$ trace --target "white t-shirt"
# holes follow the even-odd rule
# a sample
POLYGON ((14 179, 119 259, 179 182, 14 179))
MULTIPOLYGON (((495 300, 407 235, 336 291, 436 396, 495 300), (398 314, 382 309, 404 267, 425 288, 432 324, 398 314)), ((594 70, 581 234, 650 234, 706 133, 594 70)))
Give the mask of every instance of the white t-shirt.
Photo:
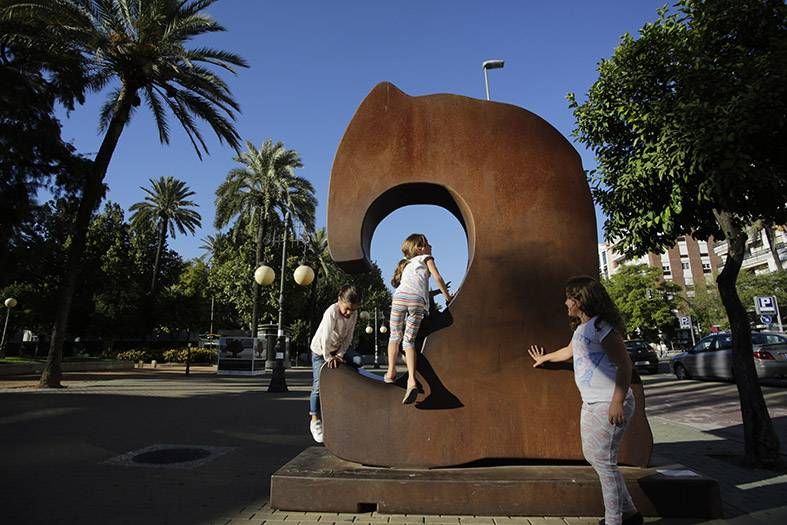
POLYGON ((320 324, 311 342, 310 347, 313 353, 323 356, 326 360, 333 355, 341 356, 346 352, 352 341, 353 333, 358 315, 358 311, 353 311, 349 318, 345 318, 339 311, 338 303, 334 303, 326 309, 320 324))
POLYGON ((614 392, 617 367, 610 359, 602 347, 601 342, 614 328, 605 321, 601 320, 596 328, 597 317, 593 317, 588 321, 579 325, 575 330, 571 342, 573 354, 573 363, 576 383, 584 403, 610 402, 614 392))
POLYGON ((421 255, 411 258, 402 273, 399 286, 397 287, 397 291, 419 295, 423 297, 425 305, 429 305, 429 283, 430 273, 425 261, 434 258, 430 255, 421 255))

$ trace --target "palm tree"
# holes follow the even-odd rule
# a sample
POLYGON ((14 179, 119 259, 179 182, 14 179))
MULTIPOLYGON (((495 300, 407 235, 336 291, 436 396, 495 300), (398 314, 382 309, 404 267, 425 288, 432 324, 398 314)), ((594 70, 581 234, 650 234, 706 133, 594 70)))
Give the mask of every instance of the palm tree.
POLYGON ((32 35, 0 35, 21 43, 42 38, 53 48, 77 58, 83 72, 88 76, 87 88, 97 91, 114 84, 101 112, 100 123, 104 136, 92 165, 83 175, 79 209, 74 221, 66 273, 61 289, 47 362, 40 381, 40 387, 60 387, 62 347, 74 289, 91 217, 105 194, 104 177, 123 130, 144 98, 155 119, 160 141, 165 144, 169 142, 168 108, 185 131, 200 158, 209 151, 196 121, 206 122, 219 139, 237 150, 240 140, 233 124, 238 107, 224 81, 207 66, 216 66, 232 73, 238 67, 246 67, 245 61, 234 53, 203 47, 188 50, 186 43, 193 38, 206 33, 221 32, 225 29, 204 12, 215 0, 14 0, 5 2, 1 14, 10 31, 43 24, 47 31, 32 35))
POLYGON ((202 243, 199 248, 206 253, 202 254, 199 259, 206 260, 210 263, 214 260, 226 241, 227 236, 219 232, 214 235, 209 235, 202 239, 202 243))
POLYGON ((132 226, 143 231, 156 231, 158 239, 150 291, 151 296, 155 295, 161 254, 166 242, 168 233, 175 239, 176 232, 193 234, 195 230, 201 226, 201 217, 197 211, 188 208, 198 206, 195 202, 187 199, 195 194, 184 182, 169 176, 156 180, 150 179, 152 189, 140 187, 147 195, 143 201, 134 204, 130 207, 132 226))
MULTIPOLYGON (((256 236, 255 268, 264 261, 263 253, 266 229, 273 222, 284 221, 288 211, 294 223, 300 223, 309 232, 314 228, 316 202, 313 185, 306 179, 295 174, 295 169, 303 166, 296 150, 286 149, 282 142, 273 143, 272 139, 267 139, 258 150, 250 141, 246 141, 246 151, 235 156, 235 161, 243 165, 230 171, 216 192, 216 211, 215 226, 222 229, 234 218, 254 227, 256 236)), ((256 338, 259 313, 259 285, 253 281, 252 336, 256 338)))

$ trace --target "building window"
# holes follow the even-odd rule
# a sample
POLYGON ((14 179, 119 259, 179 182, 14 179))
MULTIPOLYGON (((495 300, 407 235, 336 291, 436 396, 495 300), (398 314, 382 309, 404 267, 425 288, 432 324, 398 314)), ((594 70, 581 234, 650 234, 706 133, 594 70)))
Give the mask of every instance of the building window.
POLYGON ((689 262, 687 261, 685 261, 681 263, 681 266, 683 270, 689 270, 690 268, 689 262))
POLYGON ((711 273, 711 266, 709 262, 703 262, 702 264, 704 273, 711 273))
POLYGON ((666 276, 670 276, 671 274, 671 269, 669 264, 662 264, 663 275, 666 276))

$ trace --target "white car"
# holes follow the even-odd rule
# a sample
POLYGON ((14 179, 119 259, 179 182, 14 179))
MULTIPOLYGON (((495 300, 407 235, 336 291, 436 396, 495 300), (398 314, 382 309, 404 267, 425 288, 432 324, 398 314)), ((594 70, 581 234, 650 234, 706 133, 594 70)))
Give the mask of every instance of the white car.
MULTIPOLYGON (((671 368, 678 379, 700 378, 713 378, 732 379, 734 375, 732 369, 732 335, 728 332, 708 335, 702 339, 690 350, 677 355, 671 359, 671 368)), ((787 335, 777 332, 752 332, 753 353, 756 372, 759 378, 787 377, 787 335)))

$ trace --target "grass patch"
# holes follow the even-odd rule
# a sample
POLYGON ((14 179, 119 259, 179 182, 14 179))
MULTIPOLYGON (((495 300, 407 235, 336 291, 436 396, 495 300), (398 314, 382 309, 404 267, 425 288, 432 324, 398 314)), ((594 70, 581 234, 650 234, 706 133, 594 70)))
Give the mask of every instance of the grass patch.
POLYGON ((45 360, 42 358, 23 357, 15 356, 11 356, 0 359, 0 365, 4 364, 9 365, 32 364, 43 362, 45 360))

